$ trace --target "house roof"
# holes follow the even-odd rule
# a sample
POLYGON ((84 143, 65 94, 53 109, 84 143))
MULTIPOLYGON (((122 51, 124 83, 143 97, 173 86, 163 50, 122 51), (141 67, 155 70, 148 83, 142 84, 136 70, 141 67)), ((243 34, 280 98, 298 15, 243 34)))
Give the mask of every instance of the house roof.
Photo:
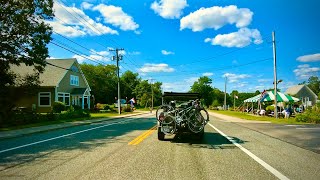
POLYGON ((286 90, 286 94, 296 95, 297 94, 305 87, 313 96, 317 97, 317 96, 308 86, 304 85, 295 85, 297 86, 293 86, 289 88, 286 90))
MULTIPOLYGON (((54 87, 58 85, 61 79, 65 76, 66 72, 66 69, 70 69, 72 65, 76 62, 76 58, 71 58, 69 59, 45 59, 48 63, 45 68, 44 72, 40 75, 40 82, 41 82, 40 86, 54 87)), ((27 66, 23 63, 22 62, 19 66, 13 65, 11 66, 11 70, 15 73, 19 74, 22 76, 24 76, 28 74, 32 74, 34 73, 33 68, 33 66, 27 66)))
POLYGON ((286 90, 286 92, 284 93, 294 95, 298 93, 305 85, 298 85, 290 87, 286 90))

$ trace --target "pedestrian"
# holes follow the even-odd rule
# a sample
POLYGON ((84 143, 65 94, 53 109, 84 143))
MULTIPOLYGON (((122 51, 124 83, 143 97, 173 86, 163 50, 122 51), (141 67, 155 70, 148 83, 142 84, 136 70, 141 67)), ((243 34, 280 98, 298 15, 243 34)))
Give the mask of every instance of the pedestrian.
POLYGON ((134 110, 134 106, 135 100, 133 97, 131 100, 130 98, 130 104, 132 111, 134 110))

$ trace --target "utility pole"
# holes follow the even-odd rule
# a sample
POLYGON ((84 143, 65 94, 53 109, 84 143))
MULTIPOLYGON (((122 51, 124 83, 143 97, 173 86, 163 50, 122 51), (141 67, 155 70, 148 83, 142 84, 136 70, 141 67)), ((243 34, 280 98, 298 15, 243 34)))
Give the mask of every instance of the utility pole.
POLYGON ((224 99, 224 110, 227 110, 226 103, 226 95, 227 81, 227 76, 225 76, 225 86, 224 99))
POLYGON ((233 94, 234 100, 234 108, 233 108, 235 112, 235 94, 233 94))
POLYGON ((121 105, 120 90, 120 83, 119 68, 119 60, 122 60, 122 55, 119 55, 119 51, 123 51, 125 49, 121 48, 116 48, 115 50, 113 49, 108 50, 111 51, 116 51, 116 56, 114 56, 113 55, 112 60, 116 60, 117 66, 117 71, 118 87, 118 111, 120 115, 121 113, 121 105))
POLYGON ((277 102, 277 83, 278 85, 277 78, 276 63, 276 46, 275 37, 275 33, 273 30, 272 34, 273 50, 274 67, 274 93, 275 97, 274 102, 275 107, 274 112, 275 118, 278 118, 277 102))
POLYGON ((153 110, 154 97, 153 86, 153 82, 151 82, 155 79, 150 78, 151 88, 152 94, 151 107, 151 114, 153 110))

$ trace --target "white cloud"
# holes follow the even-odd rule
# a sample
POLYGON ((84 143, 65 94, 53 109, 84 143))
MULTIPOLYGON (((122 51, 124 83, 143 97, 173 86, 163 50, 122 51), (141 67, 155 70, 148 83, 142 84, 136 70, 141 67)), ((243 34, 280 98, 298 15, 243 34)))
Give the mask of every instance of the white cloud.
POLYGON ((186 0, 160 0, 160 2, 155 1, 152 3, 150 8, 157 14, 166 19, 174 19, 181 18, 179 17, 183 14, 182 10, 186 7, 188 6, 188 5, 186 0))
POLYGON ((94 36, 106 34, 118 34, 118 32, 100 23, 95 22, 95 21, 88 16, 81 10, 75 7, 69 7, 62 5, 64 4, 58 4, 56 1, 53 6, 53 7, 55 14, 55 20, 51 21, 47 21, 53 28, 54 31, 63 35, 70 37, 75 37, 89 35, 94 36))
POLYGON ((139 71, 143 73, 156 72, 173 72, 174 70, 175 69, 168 66, 170 65, 162 63, 160 64, 155 64, 147 63, 143 65, 144 66, 140 68, 139 71))
POLYGON ((192 86, 194 82, 198 80, 198 77, 189 77, 191 78, 184 79, 181 81, 177 82, 173 82, 167 83, 169 82, 163 82, 162 86, 163 90, 163 91, 168 92, 187 92, 189 91, 191 86, 192 86))
POLYGON ((226 73, 221 77, 227 77, 228 81, 228 82, 233 83, 237 82, 242 79, 246 79, 252 76, 248 75, 249 74, 236 74, 230 73, 226 73))
POLYGON ((320 53, 315 53, 317 54, 313 54, 301 56, 300 55, 297 59, 297 61, 304 62, 315 62, 320 61, 320 53))
POLYGON ((160 52, 164 55, 173 55, 174 53, 174 52, 163 50, 160 52))
POLYGON ((306 64, 302 64, 304 65, 298 65, 297 69, 296 69, 293 71, 298 79, 308 79, 310 76, 319 74, 320 71, 320 67, 310 67, 310 65, 306 64))
POLYGON ((93 62, 94 61, 101 63, 103 63, 111 61, 111 57, 112 57, 111 53, 108 51, 96 51, 92 49, 91 48, 90 54, 89 56, 83 55, 74 55, 73 58, 76 58, 80 64, 81 63, 85 62, 91 64, 93 64, 91 63, 98 64, 93 62), (84 58, 87 57, 89 58, 84 58), (88 60, 89 59, 91 60, 88 60))
POLYGON ((223 7, 215 6, 208 8, 200 8, 199 10, 195 11, 184 17, 180 20, 180 30, 182 30, 188 28, 195 32, 197 31, 201 31, 208 28, 213 28, 216 30, 222 27, 227 24, 234 24, 239 28, 245 27, 249 25, 251 23, 253 14, 249 9, 245 8, 238 8, 234 5, 230 5, 230 6, 223 7))
POLYGON ((244 47, 248 45, 253 41, 256 44, 260 44, 264 41, 261 38, 260 32, 256 29, 241 28, 236 32, 231 33, 227 34, 219 34, 215 37, 211 39, 206 37, 205 42, 211 42, 212 45, 219 45, 225 47, 236 47, 240 48, 244 47))
POLYGON ((87 2, 83 2, 82 4, 81 2, 81 7, 84 9, 91 9, 93 6, 94 5, 87 2))
POLYGON ((112 25, 120 28, 120 29, 125 31, 132 30, 134 31, 139 28, 139 25, 135 22, 133 18, 124 12, 121 7, 117 7, 112 5, 108 5, 100 4, 92 8, 92 10, 99 11, 104 18, 104 22, 107 23, 112 24, 112 25))
POLYGON ((215 75, 214 74, 210 72, 206 72, 201 75, 205 76, 209 76, 208 77, 215 75))

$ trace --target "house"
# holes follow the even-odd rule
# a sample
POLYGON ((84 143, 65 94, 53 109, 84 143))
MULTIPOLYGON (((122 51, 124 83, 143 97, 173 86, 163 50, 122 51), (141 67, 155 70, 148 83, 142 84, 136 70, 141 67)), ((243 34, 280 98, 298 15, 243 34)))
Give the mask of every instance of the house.
MULTIPOLYGON (((17 107, 24 107, 34 109, 38 112, 49 112, 52 110, 52 106, 55 101, 59 101, 64 103, 68 106, 73 105, 78 105, 83 109, 90 108, 90 92, 91 90, 87 81, 83 73, 82 72, 79 64, 75 58, 71 58, 69 59, 46 59, 47 64, 43 73, 39 76, 40 82, 40 87, 38 91, 32 95, 25 97, 21 97, 19 101, 15 103, 17 107)), ((22 76, 33 73, 33 67, 27 66, 24 63, 19 66, 12 66, 11 69, 13 72, 18 74, 22 76)))
POLYGON ((307 106, 311 106, 315 105, 318 98, 318 96, 306 85, 296 85, 298 86, 293 86, 287 89, 286 94, 289 94, 294 96, 298 98, 302 101, 303 105, 307 107, 307 106))

